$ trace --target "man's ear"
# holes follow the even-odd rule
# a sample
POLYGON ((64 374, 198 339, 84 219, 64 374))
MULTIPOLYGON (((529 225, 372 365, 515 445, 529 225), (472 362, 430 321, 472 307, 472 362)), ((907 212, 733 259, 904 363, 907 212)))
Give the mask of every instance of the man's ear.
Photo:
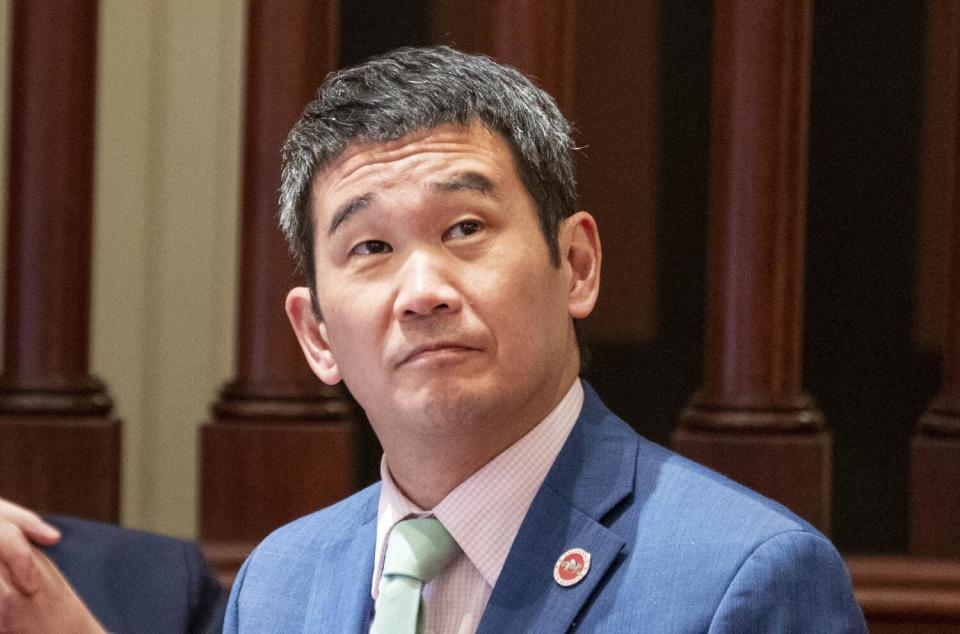
POLYGON ((587 211, 579 211, 564 220, 561 225, 558 238, 562 266, 568 277, 568 309, 571 317, 577 319, 585 318, 591 313, 595 305, 599 291, 602 254, 596 221, 587 211))
POLYGON ((325 324, 318 320, 313 310, 309 289, 305 287, 295 287, 288 293, 285 304, 286 312, 300 344, 301 348, 310 367, 320 380, 329 385, 333 385, 341 381, 341 373, 329 344, 329 340, 325 324))

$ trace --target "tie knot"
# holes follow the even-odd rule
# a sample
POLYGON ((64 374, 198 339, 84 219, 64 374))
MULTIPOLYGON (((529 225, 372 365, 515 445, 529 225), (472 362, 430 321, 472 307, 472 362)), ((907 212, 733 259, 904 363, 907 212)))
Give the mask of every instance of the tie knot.
POLYGON ((428 583, 445 568, 458 553, 460 548, 437 518, 421 518, 401 521, 394 526, 388 540, 383 569, 383 575, 402 575, 414 578, 424 583, 428 583))

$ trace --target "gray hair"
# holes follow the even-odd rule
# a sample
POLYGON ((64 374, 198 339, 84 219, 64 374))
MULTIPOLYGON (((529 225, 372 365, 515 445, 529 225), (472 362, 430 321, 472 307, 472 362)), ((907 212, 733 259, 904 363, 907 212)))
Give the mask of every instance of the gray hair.
POLYGON ((554 266, 559 266, 558 229, 560 222, 576 210, 576 186, 573 169, 571 128, 552 98, 513 68, 498 64, 487 57, 466 54, 446 47, 403 48, 329 75, 289 134, 284 147, 279 221, 296 262, 307 278, 312 295, 315 291, 311 186, 314 175, 327 166, 353 143, 393 141, 411 133, 445 124, 467 125, 477 119, 502 137, 512 152, 520 177, 536 205, 540 226, 554 266))

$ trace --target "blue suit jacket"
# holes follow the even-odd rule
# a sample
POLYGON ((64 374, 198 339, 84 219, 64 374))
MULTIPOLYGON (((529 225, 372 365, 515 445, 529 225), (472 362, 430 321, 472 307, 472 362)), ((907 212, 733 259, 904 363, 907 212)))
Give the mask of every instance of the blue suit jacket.
POLYGON ((203 557, 192 542, 75 518, 49 517, 47 521, 61 529, 62 539, 57 545, 44 548, 44 552, 60 569, 89 609, 109 632, 137 634, 189 634, 220 631, 226 602, 226 593, 211 573, 203 557))
MULTIPOLYGON (((866 632, 862 613, 855 601, 844 564, 831 543, 816 530, 782 506, 642 438, 604 406, 587 385, 583 411, 532 504, 512 546, 479 627, 478 632, 563 632, 575 627, 586 632, 777 632, 866 632), (554 562, 569 548, 581 548, 592 554, 591 569, 579 584, 562 588, 553 579, 554 562)), ((274 532, 248 558, 233 585, 224 632, 365 632, 372 612, 371 589, 379 485, 375 485, 335 505, 294 522, 274 532)))

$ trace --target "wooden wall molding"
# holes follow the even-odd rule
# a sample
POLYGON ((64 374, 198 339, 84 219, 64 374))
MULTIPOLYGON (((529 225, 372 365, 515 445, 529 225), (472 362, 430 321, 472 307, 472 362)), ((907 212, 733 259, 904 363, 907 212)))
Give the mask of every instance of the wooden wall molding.
POLYGON ((861 606, 873 634, 895 633, 900 634, 941 634, 960 633, 960 562, 938 559, 901 556, 850 556, 846 560, 852 578, 856 597, 861 606))

